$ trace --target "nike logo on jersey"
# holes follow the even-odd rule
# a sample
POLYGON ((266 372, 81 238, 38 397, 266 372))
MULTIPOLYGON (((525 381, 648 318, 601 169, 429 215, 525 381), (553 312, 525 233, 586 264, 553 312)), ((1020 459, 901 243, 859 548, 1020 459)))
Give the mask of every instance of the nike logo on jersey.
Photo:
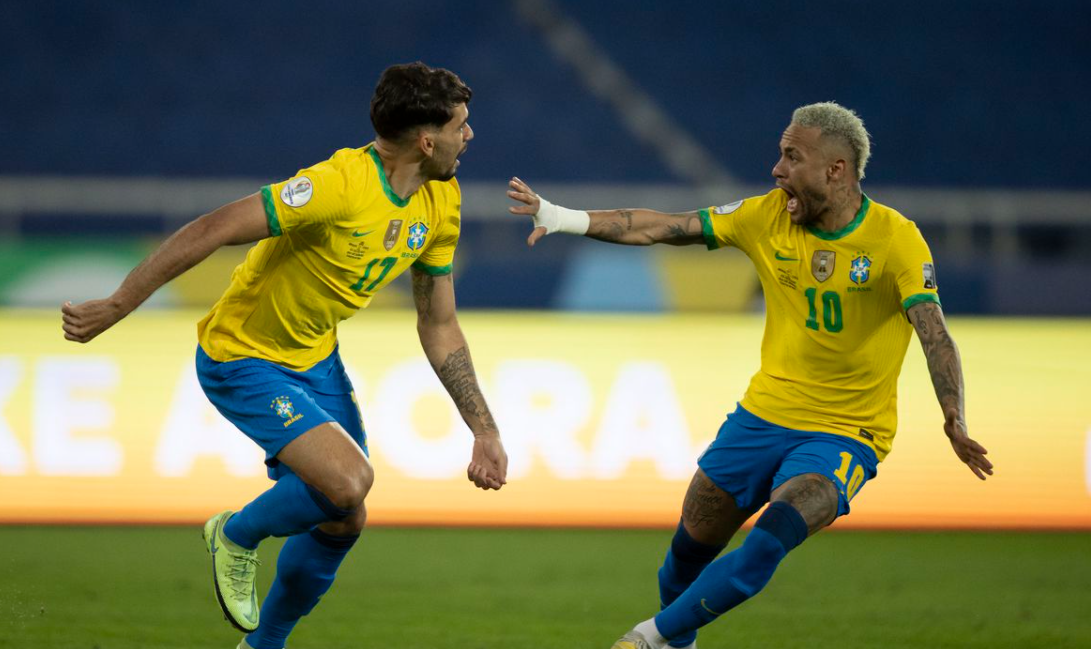
POLYGON ((785 261, 798 261, 798 258, 794 258, 782 256, 782 255, 778 250, 774 255, 776 260, 785 261))
POLYGON ((353 237, 361 237, 365 236, 369 234, 374 231, 367 231, 362 233, 355 230, 352 234, 353 237))

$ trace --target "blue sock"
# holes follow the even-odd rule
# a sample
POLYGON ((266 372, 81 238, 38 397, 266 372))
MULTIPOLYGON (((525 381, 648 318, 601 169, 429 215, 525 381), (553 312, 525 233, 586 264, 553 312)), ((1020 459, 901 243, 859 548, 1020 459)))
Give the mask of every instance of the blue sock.
POLYGON ((807 526, 799 512, 789 504, 779 501, 771 504, 759 519, 740 547, 717 560, 702 571, 693 584, 655 618, 656 627, 663 636, 673 640, 702 627, 759 592, 767 583, 785 555, 807 538, 807 526))
POLYGON ((262 605, 259 628, 246 637, 246 642, 255 649, 282 649, 286 644, 286 639, 299 620, 311 611, 333 583, 337 569, 359 536, 338 537, 329 535, 316 528, 308 533, 294 535, 287 540, 281 550, 278 560, 276 577, 262 605))
POLYGON ((323 522, 345 519, 352 511, 336 507, 324 494, 302 481, 297 475, 289 473, 281 477, 276 484, 232 516, 224 526, 223 533, 231 541, 244 548, 255 549, 262 540, 271 536, 284 537, 304 532, 323 522))
MULTIPOLYGON (((663 564, 658 573, 661 608, 665 608, 675 601, 679 595, 687 589, 710 562, 714 560, 726 545, 707 545, 694 540, 685 529, 684 524, 680 522, 663 564)), ((684 648, 696 640, 696 630, 672 638, 671 646, 684 648)))

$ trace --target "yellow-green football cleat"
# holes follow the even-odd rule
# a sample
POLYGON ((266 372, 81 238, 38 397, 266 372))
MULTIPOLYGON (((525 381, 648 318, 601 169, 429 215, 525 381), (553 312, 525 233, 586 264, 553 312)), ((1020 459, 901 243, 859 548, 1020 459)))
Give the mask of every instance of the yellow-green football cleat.
POLYGON ((212 559, 214 592, 225 617, 237 630, 249 633, 257 629, 259 621, 259 608, 256 592, 256 567, 260 565, 255 551, 241 548, 224 538, 222 527, 233 514, 229 509, 210 518, 204 526, 203 535, 206 547, 212 559))

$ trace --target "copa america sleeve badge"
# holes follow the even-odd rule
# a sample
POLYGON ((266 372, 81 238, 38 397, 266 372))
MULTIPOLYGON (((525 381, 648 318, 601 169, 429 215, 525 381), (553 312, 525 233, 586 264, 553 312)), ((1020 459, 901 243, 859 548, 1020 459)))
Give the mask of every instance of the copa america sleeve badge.
POLYGON ((714 208, 713 213, 719 215, 723 215, 730 214, 737 210, 742 204, 744 200, 739 200, 734 202, 716 207, 714 208))
POLYGON ((937 285, 934 267, 933 263, 923 263, 923 285, 925 289, 936 289, 937 285))
POLYGON ((308 203, 312 196, 313 190, 313 184, 307 176, 302 176, 288 181, 283 187, 280 193, 281 200, 287 205, 294 208, 298 208, 303 206, 308 203))

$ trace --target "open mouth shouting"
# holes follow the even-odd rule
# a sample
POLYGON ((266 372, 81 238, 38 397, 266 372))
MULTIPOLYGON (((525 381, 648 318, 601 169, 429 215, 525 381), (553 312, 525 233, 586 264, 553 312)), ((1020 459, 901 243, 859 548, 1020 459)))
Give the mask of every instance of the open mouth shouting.
POLYGON ((794 217, 800 213, 801 209, 801 205, 799 200, 791 190, 779 184, 777 186, 785 192, 788 197, 786 208, 789 214, 794 217))

